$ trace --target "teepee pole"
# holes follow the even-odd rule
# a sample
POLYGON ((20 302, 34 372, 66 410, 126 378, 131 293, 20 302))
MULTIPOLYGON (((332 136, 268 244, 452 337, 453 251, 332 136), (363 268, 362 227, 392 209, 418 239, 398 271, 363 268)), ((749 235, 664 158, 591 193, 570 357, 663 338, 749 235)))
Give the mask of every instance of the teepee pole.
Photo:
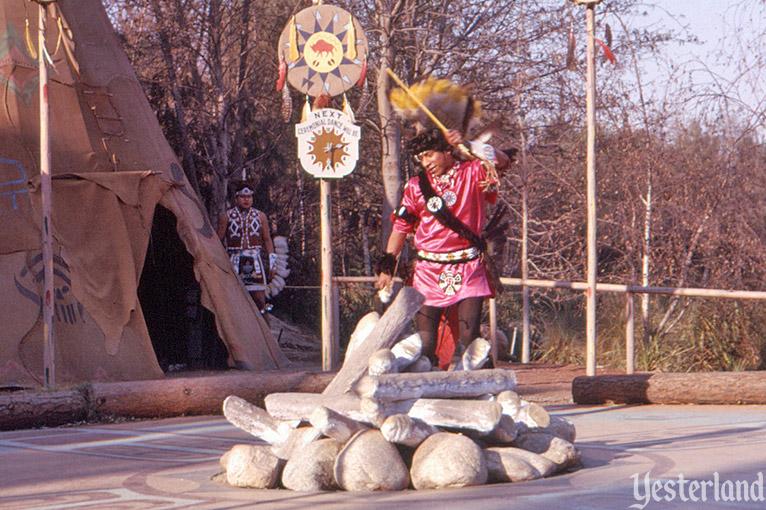
POLYGON ((38 4, 38 59, 39 81, 40 137, 40 164, 41 186, 42 222, 41 228, 42 234, 42 250, 44 271, 43 294, 43 348, 44 380, 46 389, 55 389, 55 347, 53 327, 54 288, 53 281, 53 258, 51 232, 51 154, 49 130, 48 74, 46 59, 45 35, 46 7, 42 4, 38 4))

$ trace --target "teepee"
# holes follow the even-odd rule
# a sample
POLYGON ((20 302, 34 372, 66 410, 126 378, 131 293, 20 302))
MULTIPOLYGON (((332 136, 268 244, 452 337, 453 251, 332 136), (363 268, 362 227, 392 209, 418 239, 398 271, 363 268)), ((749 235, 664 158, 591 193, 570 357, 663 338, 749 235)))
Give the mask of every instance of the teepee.
MULTIPOLYGON (((52 220, 55 302, 54 335, 57 384, 159 378, 164 376, 154 351, 137 291, 142 274, 156 209, 168 210, 175 217, 176 232, 192 262, 202 305, 214 315, 217 332, 227 349, 229 365, 252 370, 277 369, 288 363, 259 313, 239 281, 204 210, 168 144, 116 36, 102 4, 97 0, 63 0, 48 6, 48 49, 53 53, 61 32, 61 41, 49 71, 50 132, 52 157, 52 220)), ((25 24, 32 35, 36 33, 38 5, 26 0, 0 0, 0 255, 0 385, 42 385, 43 361, 41 297, 42 290, 38 78, 34 48, 25 42, 25 24)))

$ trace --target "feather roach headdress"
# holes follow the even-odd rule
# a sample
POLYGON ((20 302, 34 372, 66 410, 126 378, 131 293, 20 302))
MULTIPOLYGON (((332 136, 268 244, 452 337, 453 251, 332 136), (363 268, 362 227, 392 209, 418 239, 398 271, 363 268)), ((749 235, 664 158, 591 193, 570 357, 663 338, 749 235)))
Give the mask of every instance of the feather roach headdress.
MULTIPOLYGON (((469 88, 455 84, 446 79, 439 79, 429 77, 415 83, 409 89, 444 125, 448 129, 458 130, 465 138, 474 122, 479 118, 481 111, 480 103, 473 99, 469 88)), ((390 91, 390 101, 397 114, 416 123, 416 130, 420 132, 437 127, 413 98, 400 88, 390 91)))

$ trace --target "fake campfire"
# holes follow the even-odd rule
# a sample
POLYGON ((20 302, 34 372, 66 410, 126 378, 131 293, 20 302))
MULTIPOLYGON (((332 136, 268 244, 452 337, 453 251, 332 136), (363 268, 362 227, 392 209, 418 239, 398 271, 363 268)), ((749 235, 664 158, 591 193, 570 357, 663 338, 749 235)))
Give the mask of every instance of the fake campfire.
POLYGON ((297 491, 347 490, 362 491, 445 488, 532 480, 579 467, 581 454, 573 444, 575 437, 574 424, 563 418, 549 415, 541 406, 521 400, 514 390, 516 386, 515 372, 503 369, 468 370, 489 343, 479 338, 466 352, 455 371, 432 371, 430 361, 422 356, 419 335, 400 336, 423 302, 423 296, 412 288, 404 288, 381 318, 374 312, 362 318, 351 336, 342 368, 322 393, 274 393, 265 397, 265 410, 233 395, 223 402, 223 413, 230 422, 267 444, 238 444, 220 458, 226 482, 232 486, 263 489, 281 487, 297 491))

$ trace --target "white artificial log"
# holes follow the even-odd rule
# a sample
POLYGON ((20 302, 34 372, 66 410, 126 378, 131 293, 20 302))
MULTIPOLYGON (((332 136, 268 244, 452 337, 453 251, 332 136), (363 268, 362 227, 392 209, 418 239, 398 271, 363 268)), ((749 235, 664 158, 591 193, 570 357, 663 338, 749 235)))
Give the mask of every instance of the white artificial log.
POLYGON ((320 438, 322 434, 320 430, 312 426, 313 427, 301 427, 293 430, 283 444, 272 446, 272 453, 280 459, 289 460, 293 453, 301 449, 320 438))
POLYGON ((418 446, 428 437, 433 434, 440 432, 438 428, 423 421, 412 417, 406 414, 396 414, 388 417, 384 420, 380 428, 381 433, 389 442, 401 444, 414 448, 418 446))
POLYGON ((502 409, 498 402, 471 400, 429 399, 424 398, 411 400, 381 401, 365 398, 361 402, 362 411, 370 416, 377 416, 381 424, 390 416, 396 414, 406 414, 413 418, 417 418, 433 426, 455 429, 467 429, 486 434, 491 432, 499 424, 502 414, 502 409))
POLYGON ((309 420, 312 414, 316 408, 323 406, 349 418, 370 424, 370 417, 361 411, 361 402, 358 396, 349 394, 345 395, 335 395, 331 396, 313 393, 296 393, 273 393, 264 397, 266 409, 275 418, 286 420, 309 420))
POLYGON ((470 371, 479 369, 488 361, 491 346, 490 342, 483 338, 479 337, 474 339, 462 355, 454 369, 456 371, 470 371))
POLYGON ((397 372, 396 361, 396 357, 391 349, 381 349, 372 354, 368 362, 368 375, 380 375, 393 372, 397 372))
POLYGON ((348 358, 351 352, 366 339, 380 319, 380 315, 376 312, 373 311, 368 313, 360 319, 350 337, 346 350, 345 358, 348 358))
POLYGON ((383 348, 390 348, 415 314, 421 307, 425 299, 423 295, 412 287, 404 287, 399 292, 392 303, 363 342, 348 353, 342 366, 337 375, 323 391, 324 395, 342 395, 352 387, 367 371, 369 357, 376 351, 383 348))
POLYGON ((406 367, 403 371, 410 373, 421 373, 430 372, 432 369, 432 365, 430 360, 425 356, 420 356, 414 363, 406 367))
POLYGON ((482 434, 469 434, 472 438, 481 440, 483 442, 490 445, 507 445, 516 439, 519 433, 520 425, 514 421, 511 417, 503 413, 496 427, 488 433, 482 434))
POLYGON ((396 343, 391 349, 391 350, 395 357, 396 372, 401 372, 415 362, 421 357, 422 349, 422 339, 419 333, 413 333, 413 334, 396 343))
POLYGON ((318 406, 310 416, 309 421, 313 427, 317 429, 324 435, 344 444, 355 434, 360 431, 369 428, 358 421, 348 418, 333 410, 323 406, 318 406))
POLYGON ((275 419, 266 410, 254 405, 239 397, 231 395, 223 401, 223 414, 230 423, 267 443, 272 445, 284 443, 294 428, 291 424, 275 419))
POLYGON ((477 397, 490 393, 494 394, 514 389, 516 385, 516 377, 513 371, 501 369, 489 369, 477 371, 455 371, 451 372, 437 371, 422 373, 385 374, 377 376, 368 376, 360 379, 353 389, 359 396, 381 400, 402 400, 418 398, 438 398, 477 397))

